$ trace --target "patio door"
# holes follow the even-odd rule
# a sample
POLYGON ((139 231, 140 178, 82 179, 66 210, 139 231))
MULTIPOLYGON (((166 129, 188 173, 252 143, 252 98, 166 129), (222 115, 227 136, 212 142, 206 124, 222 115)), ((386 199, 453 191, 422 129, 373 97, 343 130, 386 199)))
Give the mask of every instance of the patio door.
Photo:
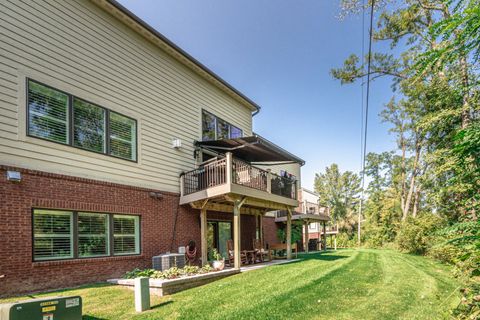
POLYGON ((208 249, 208 256, 209 260, 212 259, 211 254, 211 249, 216 248, 225 259, 227 256, 227 240, 232 239, 232 226, 231 222, 219 221, 208 221, 207 237, 208 249))

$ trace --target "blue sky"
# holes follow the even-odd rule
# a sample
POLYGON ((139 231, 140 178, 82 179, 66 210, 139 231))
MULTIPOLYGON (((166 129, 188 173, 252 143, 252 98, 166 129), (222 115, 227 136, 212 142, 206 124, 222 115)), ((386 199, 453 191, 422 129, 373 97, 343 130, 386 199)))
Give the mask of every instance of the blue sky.
MULTIPOLYGON (((335 0, 236 0, 119 0, 122 4, 261 106, 262 110, 254 119, 254 131, 306 160, 306 164, 302 169, 302 186, 312 189, 315 174, 334 162, 339 164, 341 170, 359 171, 361 165, 360 154, 361 84, 342 85, 328 74, 331 68, 340 66, 351 53, 361 54, 362 36, 362 21, 360 16, 339 20, 339 2, 335 0)), ((380 79, 371 84, 371 97, 367 151, 391 150, 394 145, 394 138, 388 134, 388 125, 381 123, 378 114, 392 95, 389 79, 380 79)), ((375 43, 374 47, 378 48, 380 44, 375 43)))

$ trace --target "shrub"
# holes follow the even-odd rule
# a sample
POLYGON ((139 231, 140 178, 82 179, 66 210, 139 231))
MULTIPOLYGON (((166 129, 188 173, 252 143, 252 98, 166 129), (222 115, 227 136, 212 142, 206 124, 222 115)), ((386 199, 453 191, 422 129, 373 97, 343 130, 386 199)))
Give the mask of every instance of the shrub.
POLYGON ((357 243, 357 241, 355 237, 350 237, 347 233, 343 232, 339 232, 336 237, 337 237, 337 246, 343 248, 352 248, 356 247, 357 243))
MULTIPOLYGON (((292 244, 302 240, 303 238, 303 224, 296 221, 292 222, 291 238, 291 242, 292 244)), ((286 243, 286 226, 284 226, 284 227, 277 230, 277 236, 278 240, 282 243, 286 243)))
POLYGON ((416 218, 409 217, 402 224, 396 238, 396 244, 401 251, 409 253, 421 254, 425 254, 427 250, 433 245, 434 232, 444 224, 444 220, 434 214, 426 213, 416 218))
POLYGON ((396 230, 396 227, 388 226, 383 225, 375 223, 366 223, 363 230, 362 237, 362 242, 365 247, 372 248, 392 248, 395 234, 396 230))
POLYGON ((211 266, 207 264, 201 268, 197 266, 184 266, 183 268, 173 267, 169 269, 162 271, 151 269, 146 269, 142 270, 137 268, 124 274, 123 278, 132 279, 138 277, 147 277, 155 279, 172 279, 177 278, 183 276, 187 276, 206 273, 214 271, 214 270, 211 266))
POLYGON ((436 244, 429 250, 428 254, 433 257, 441 261, 455 265, 455 275, 467 278, 480 276, 480 225, 478 221, 468 221, 466 222, 459 222, 444 228, 436 233, 436 244))
POLYGON ((129 272, 126 272, 125 276, 124 274, 124 278, 129 279, 131 279, 139 277, 152 277, 156 272, 156 270, 152 269, 145 269, 143 270, 136 268, 135 269, 129 272))
POLYGON ((460 304, 452 311, 452 315, 457 319, 463 320, 478 319, 480 318, 480 283, 471 283, 466 287, 461 289, 462 298, 460 304))

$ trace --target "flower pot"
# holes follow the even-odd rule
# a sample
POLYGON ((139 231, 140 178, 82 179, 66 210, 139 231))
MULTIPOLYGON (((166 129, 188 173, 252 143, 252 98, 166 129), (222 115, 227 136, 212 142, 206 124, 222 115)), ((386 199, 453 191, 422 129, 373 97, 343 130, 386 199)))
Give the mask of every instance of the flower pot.
POLYGON ((216 270, 223 270, 225 265, 224 260, 216 260, 214 261, 213 262, 213 268, 216 270))

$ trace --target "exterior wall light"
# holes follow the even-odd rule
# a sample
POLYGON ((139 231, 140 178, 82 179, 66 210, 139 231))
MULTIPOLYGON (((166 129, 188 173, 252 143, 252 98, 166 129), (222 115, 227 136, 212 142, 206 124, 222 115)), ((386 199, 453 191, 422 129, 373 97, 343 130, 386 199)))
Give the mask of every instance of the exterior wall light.
POLYGON ((6 176, 8 181, 17 182, 21 182, 21 173, 17 171, 7 171, 6 176))
POLYGON ((180 149, 182 147, 182 143, 181 139, 175 138, 172 141, 172 147, 176 149, 180 149))
POLYGON ((149 196, 152 198, 160 200, 164 197, 163 196, 161 193, 157 192, 151 192, 150 191, 149 196))

